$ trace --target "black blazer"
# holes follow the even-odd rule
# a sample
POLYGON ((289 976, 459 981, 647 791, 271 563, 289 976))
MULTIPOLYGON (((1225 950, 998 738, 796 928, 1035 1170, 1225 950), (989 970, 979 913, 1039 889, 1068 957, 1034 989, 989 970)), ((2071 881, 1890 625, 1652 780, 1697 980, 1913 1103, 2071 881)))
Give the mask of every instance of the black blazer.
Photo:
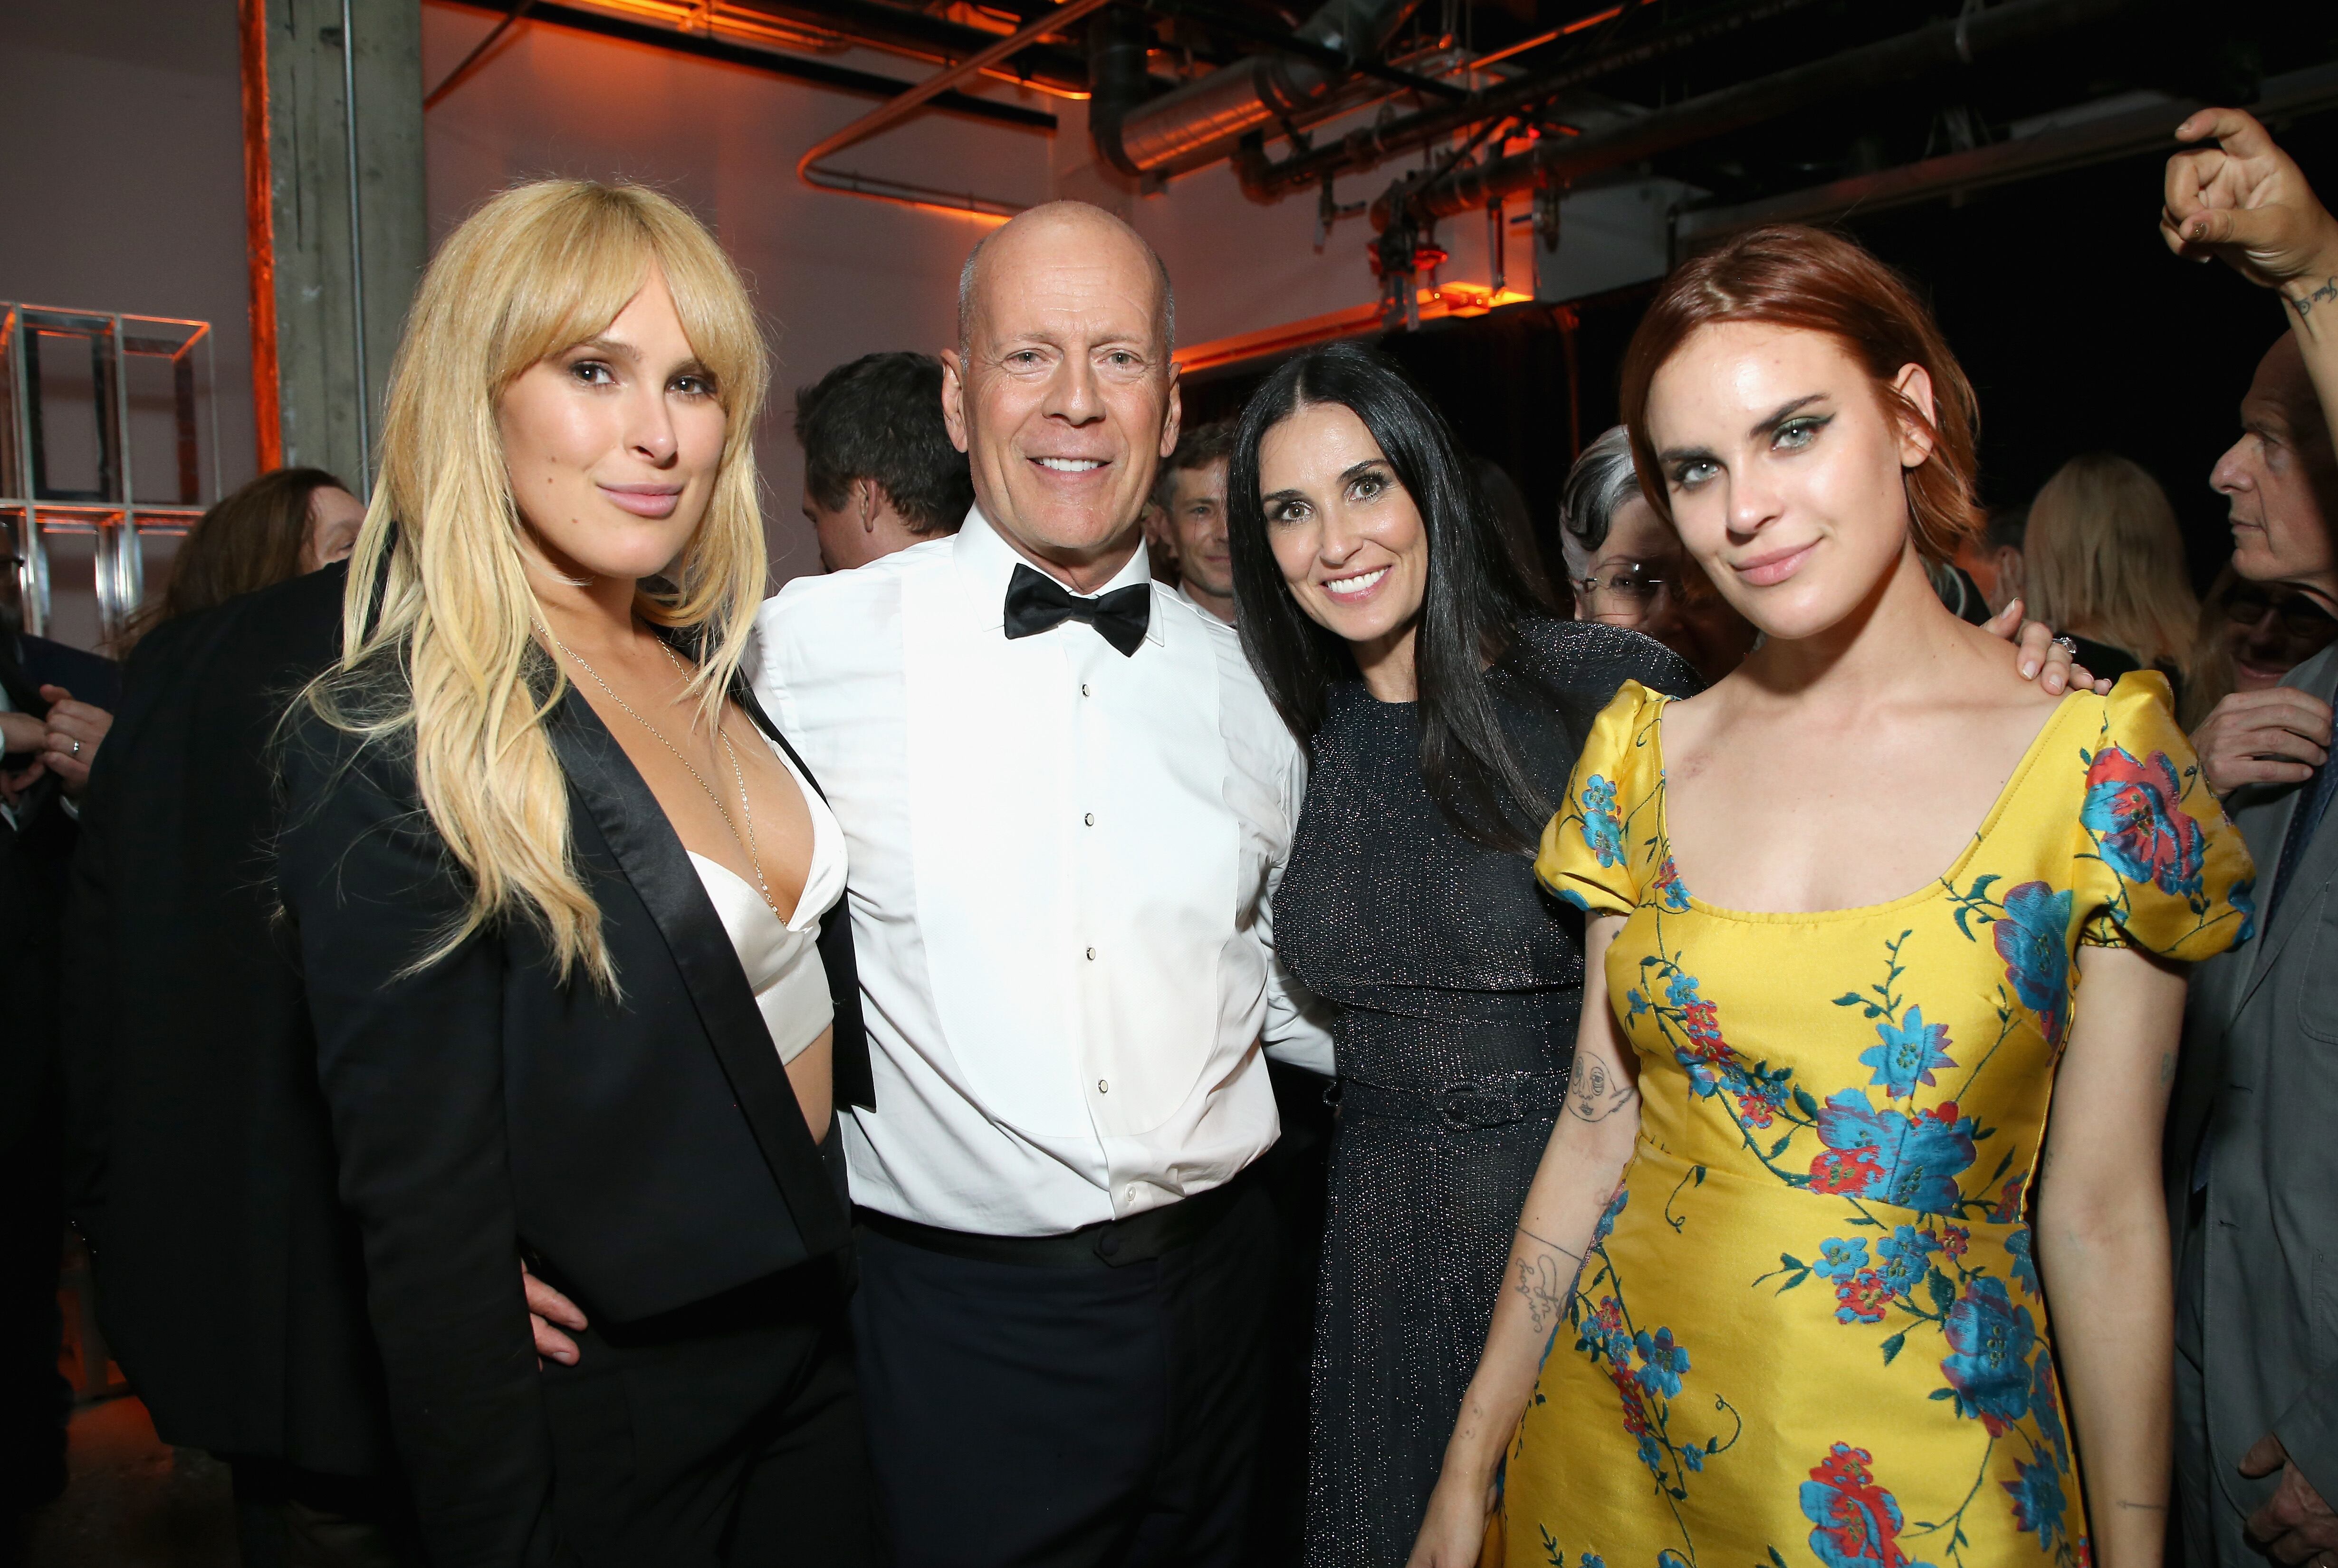
POLYGON ((356 1229, 339 1202, 327 1111, 316 1081, 316 1042, 288 935, 275 917, 271 739, 289 696, 337 655, 345 568, 337 566, 155 627, 133 652, 124 698, 85 791, 66 950, 71 995, 64 1054, 69 1093, 72 1214, 93 1247, 101 1317, 110 1345, 168 1442, 342 1475, 378 1474, 391 1464, 387 1414, 365 1302, 356 1229))
MULTIPOLYGON (((552 1562, 552 1453, 519 1279, 520 1258, 531 1255, 595 1318, 629 1322, 692 1303, 848 1247, 850 1217, 839 1171, 815 1146, 727 935, 674 831, 619 745, 572 687, 546 721, 567 779, 575 860, 599 907, 624 995, 613 1001, 584 977, 555 983, 542 936, 522 922, 476 935, 418 974, 406 971, 467 907, 467 890, 418 801, 410 760, 388 744, 363 748, 308 715, 285 754, 286 814, 278 878, 298 939, 339 1159, 340 1191, 363 1230, 371 1316, 386 1368, 392 1422, 437 1564, 552 1562)), ((820 946, 834 1004, 838 1106, 874 1102, 848 920, 840 909, 824 922, 820 946)), ((733 694, 766 734, 778 735, 743 689, 733 694)))

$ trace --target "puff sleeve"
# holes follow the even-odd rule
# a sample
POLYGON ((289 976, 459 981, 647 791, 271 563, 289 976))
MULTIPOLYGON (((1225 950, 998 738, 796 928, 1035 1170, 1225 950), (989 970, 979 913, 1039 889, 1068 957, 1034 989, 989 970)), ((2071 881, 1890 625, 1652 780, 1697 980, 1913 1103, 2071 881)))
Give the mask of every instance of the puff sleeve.
POLYGON ((1594 723, 1570 779, 1565 798, 1543 833, 1536 865, 1537 878, 1557 897, 1592 915, 1627 914, 1640 905, 1643 887, 1653 883, 1675 890, 1661 831, 1662 768, 1656 741, 1665 699, 1635 681, 1626 681, 1594 723))
POLYGON ((2196 963, 2244 943, 2254 930, 2255 871, 2247 847, 2203 778, 2197 756, 2174 717, 2168 684, 2162 674, 2146 670, 2123 676, 2104 703, 2101 732, 2084 758, 2088 770, 2074 848, 2075 876, 2086 945, 2137 946, 2171 959, 2196 963))

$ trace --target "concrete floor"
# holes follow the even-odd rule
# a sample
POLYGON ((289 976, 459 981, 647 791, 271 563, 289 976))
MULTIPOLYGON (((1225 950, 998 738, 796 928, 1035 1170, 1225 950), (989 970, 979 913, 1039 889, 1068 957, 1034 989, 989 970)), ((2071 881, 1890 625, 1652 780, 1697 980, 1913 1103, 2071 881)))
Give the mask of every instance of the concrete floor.
POLYGON ((121 1396, 77 1409, 70 1424, 69 1485, 61 1499, 31 1515, 14 1540, 0 1540, 0 1563, 20 1563, 25 1568, 235 1568, 239 1562, 229 1473, 225 1466, 199 1451, 174 1449, 160 1441, 142 1406, 133 1397, 121 1396))

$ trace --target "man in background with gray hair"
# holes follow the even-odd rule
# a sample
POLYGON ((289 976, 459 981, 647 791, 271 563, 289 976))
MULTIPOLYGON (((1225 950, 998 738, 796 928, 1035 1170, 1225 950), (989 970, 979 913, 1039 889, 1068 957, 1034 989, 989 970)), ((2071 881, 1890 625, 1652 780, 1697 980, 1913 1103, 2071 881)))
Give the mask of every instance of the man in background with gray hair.
POLYGON ((1273 962, 1270 910, 1298 814, 1305 764, 1225 625, 1150 578, 1141 514, 1180 425, 1169 287, 1157 258, 1129 227, 1093 207, 1061 201, 1021 214, 977 246, 962 278, 958 346, 942 355, 948 427, 970 461, 976 503, 955 537, 918 544, 853 572, 792 582, 762 610, 757 693, 816 772, 850 842, 851 915, 877 1083, 876 1110, 844 1112, 840 1132, 863 1228, 853 1324, 870 1449, 896 1559, 902 1566, 1238 1563, 1252 1507, 1282 1242, 1253 1166, 1278 1136, 1263 1050, 1328 1072, 1331 1044, 1273 962))

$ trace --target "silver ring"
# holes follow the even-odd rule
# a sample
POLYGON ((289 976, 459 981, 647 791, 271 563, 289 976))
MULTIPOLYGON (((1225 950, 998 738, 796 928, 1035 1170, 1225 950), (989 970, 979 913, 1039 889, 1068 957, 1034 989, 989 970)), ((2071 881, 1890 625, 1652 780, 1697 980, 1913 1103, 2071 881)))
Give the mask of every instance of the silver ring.
POLYGON ((2078 651, 2074 640, 2067 635, 2058 635, 2052 640, 2055 644, 2061 647, 2075 658, 2078 651))
POLYGON ((72 741, 69 756, 76 758, 80 755, 84 743, 77 739, 72 741))

